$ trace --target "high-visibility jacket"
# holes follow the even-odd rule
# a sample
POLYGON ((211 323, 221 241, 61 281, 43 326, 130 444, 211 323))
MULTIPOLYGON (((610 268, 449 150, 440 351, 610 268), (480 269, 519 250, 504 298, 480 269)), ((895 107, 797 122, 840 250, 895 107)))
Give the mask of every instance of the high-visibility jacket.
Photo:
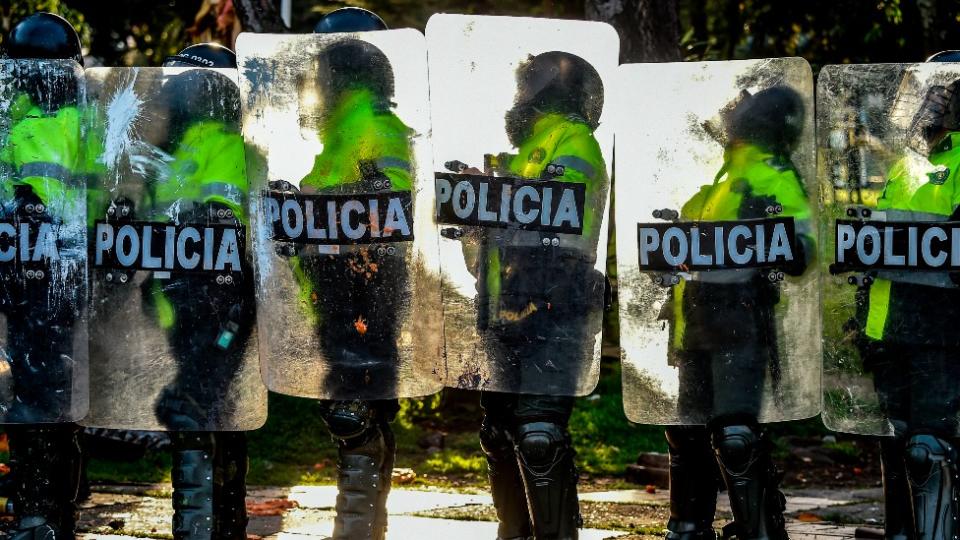
MULTIPOLYGON (((186 130, 173 154, 169 177, 152 187, 154 219, 165 219, 168 215, 169 207, 181 201, 192 203, 220 203, 231 209, 242 224, 247 224, 246 209, 248 185, 243 138, 220 121, 206 120, 195 123, 186 130)), ((171 329, 177 321, 175 307, 163 292, 161 280, 153 280, 151 288, 152 301, 161 328, 171 329)))
MULTIPOLYGON (((803 243, 805 256, 813 256, 813 232, 810 223, 811 212, 808 195, 796 171, 789 161, 752 144, 735 144, 725 150, 724 163, 712 184, 704 186, 682 207, 680 214, 683 221, 730 221, 768 217, 767 208, 778 203, 784 210, 778 217, 794 217, 797 234, 803 243)), ((740 273, 746 279, 724 284, 696 281, 683 281, 673 287, 672 312, 672 344, 675 349, 708 348, 721 342, 771 340, 772 308, 780 298, 775 286, 749 271, 740 273)), ((718 270, 717 272, 740 272, 736 270, 718 270)))
MULTIPOLYGON (((338 103, 324 115, 319 133, 323 146, 322 152, 315 157, 313 169, 301 180, 300 189, 310 188, 327 193, 365 193, 382 189, 388 191, 410 191, 413 186, 412 148, 411 141, 414 132, 391 111, 384 108, 375 93, 367 89, 355 88, 344 92, 338 103), (390 181, 390 186, 371 184, 372 177, 390 181)), ((314 286, 303 267, 302 257, 293 257, 291 261, 294 274, 299 284, 299 301, 313 326, 319 325, 320 313, 315 302, 314 286)))
POLYGON ((174 152, 170 176, 155 186, 153 192, 154 199, 153 204, 155 210, 163 214, 168 206, 181 201, 197 203, 219 203, 227 206, 242 223, 246 223, 246 209, 248 185, 243 137, 220 121, 205 120, 195 123, 187 129, 174 152))
MULTIPOLYGON (((519 145, 517 154, 508 160, 508 174, 522 178, 541 178, 548 165, 564 166, 564 174, 553 177, 552 181, 585 184, 585 197, 582 240, 568 242, 573 248, 549 248, 539 257, 532 252, 545 249, 536 245, 523 248, 488 246, 480 264, 486 266, 479 276, 484 292, 482 301, 489 302, 491 320, 517 322, 548 306, 556 312, 584 315, 594 299, 599 276, 593 270, 609 185, 605 159, 591 127, 578 117, 549 112, 535 122, 529 136, 519 145), (554 288, 550 283, 564 284, 554 288)), ((530 231, 519 234, 537 234, 530 231)))
POLYGON ((47 113, 35 106, 23 107, 22 118, 15 118, 5 146, 0 151, 0 161, 12 169, 13 177, 12 182, 4 188, 7 198, 12 194, 12 186, 29 186, 33 192, 47 208, 47 212, 56 217, 65 217, 57 212, 66 211, 67 206, 83 200, 83 189, 77 187, 74 177, 80 162, 81 136, 80 126, 81 114, 77 106, 63 106, 54 113, 47 113))
POLYGON ((379 100, 372 91, 364 89, 355 89, 348 92, 324 118, 319 131, 324 150, 315 158, 313 169, 301 180, 301 188, 308 186, 318 190, 350 193, 361 187, 356 185, 364 179, 363 167, 371 167, 391 181, 389 191, 410 191, 412 187, 412 163, 410 139, 413 133, 394 113, 378 105, 379 100))
MULTIPOLYGON (((938 346, 960 346, 960 333, 956 332, 955 322, 938 307, 960 302, 960 290, 955 288, 946 276, 939 276, 944 286, 929 285, 900 280, 882 271, 880 277, 871 284, 867 293, 866 310, 861 302, 858 314, 864 335, 871 340, 938 346)), ((884 210, 889 221, 945 221, 957 218, 956 213, 960 200, 960 132, 947 133, 926 159, 913 154, 902 157, 891 167, 885 188, 877 203, 878 210, 884 210)))

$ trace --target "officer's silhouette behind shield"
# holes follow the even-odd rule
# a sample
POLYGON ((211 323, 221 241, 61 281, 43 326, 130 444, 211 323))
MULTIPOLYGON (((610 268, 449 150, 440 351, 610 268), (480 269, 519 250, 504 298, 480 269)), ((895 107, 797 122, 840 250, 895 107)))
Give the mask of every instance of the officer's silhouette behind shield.
MULTIPOLYGON (((396 395, 400 331, 411 301, 408 268, 413 249, 409 242, 345 243, 338 245, 299 246, 291 262, 299 288, 299 303, 317 334, 327 363, 324 392, 342 399, 379 399, 396 395)), ((347 38, 326 45, 296 81, 301 130, 319 138, 324 148, 300 183, 299 190, 306 195, 329 195, 410 193, 413 182, 412 131, 394 112, 394 72, 384 52, 369 42, 347 38)))

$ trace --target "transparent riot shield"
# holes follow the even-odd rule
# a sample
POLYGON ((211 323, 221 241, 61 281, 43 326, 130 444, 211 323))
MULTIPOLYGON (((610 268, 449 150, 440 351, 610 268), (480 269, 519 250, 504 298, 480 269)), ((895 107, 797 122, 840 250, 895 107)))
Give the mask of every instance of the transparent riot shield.
POLYGON ((429 167, 431 152, 425 42, 422 33, 408 29, 348 34, 278 35, 242 34, 237 42, 244 109, 244 134, 251 148, 247 156, 254 202, 254 241, 264 379, 271 390, 291 395, 329 399, 383 399, 427 395, 442 388, 443 344, 436 229, 432 216, 434 198, 429 167))
POLYGON ((544 19, 440 14, 432 16, 427 24, 434 145, 434 168, 444 292, 444 324, 448 372, 447 385, 458 388, 546 395, 585 395, 595 387, 599 372, 601 318, 604 300, 606 231, 613 139, 607 100, 618 59, 619 40, 613 28, 603 23, 544 19))
POLYGON ((955 328, 954 299, 960 301, 960 221, 956 197, 960 159, 960 63, 901 64, 826 66, 819 76, 817 106, 819 173, 823 218, 821 225, 824 371, 823 418, 826 426, 838 431, 877 435, 922 431, 951 434, 958 432, 960 357, 960 335, 955 328))
POLYGON ((244 146, 240 131, 240 101, 236 70, 165 68, 96 68, 85 71, 90 103, 87 135, 89 176, 88 217, 91 265, 91 408, 84 425, 109 428, 181 431, 224 431, 257 429, 266 419, 266 389, 260 380, 252 265, 248 247, 249 225, 244 146))
POLYGON ((84 191, 80 118, 84 113, 85 97, 82 68, 74 61, 34 60, 0 60, 0 251, 0 423, 44 423, 77 421, 86 413, 88 400, 86 284, 87 265, 84 191))
POLYGON ((752 417, 767 422, 806 418, 820 412, 819 296, 817 274, 813 85, 810 66, 800 57, 763 60, 621 65, 612 106, 618 147, 615 207, 620 328, 625 413, 631 421, 650 424, 703 424, 722 416, 752 417))

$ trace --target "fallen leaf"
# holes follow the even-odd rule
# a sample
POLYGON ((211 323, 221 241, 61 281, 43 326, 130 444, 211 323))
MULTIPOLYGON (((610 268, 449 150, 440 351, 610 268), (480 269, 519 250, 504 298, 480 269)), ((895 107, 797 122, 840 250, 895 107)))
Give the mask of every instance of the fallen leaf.
POLYGON ((645 486, 645 489, 646 493, 650 494, 654 494, 657 492, 657 488, 655 485, 649 484, 645 486))
POLYGON ((802 522, 819 522, 824 520, 821 517, 815 514, 808 512, 802 512, 797 515, 795 519, 802 522))
POLYGON ((248 514, 254 516, 281 516, 286 510, 298 507, 297 502, 285 499, 272 499, 259 502, 247 502, 246 506, 248 514))
POLYGON ((392 479, 394 483, 401 484, 407 484, 411 483, 416 479, 417 475, 413 469, 407 468, 394 468, 392 474, 392 479))

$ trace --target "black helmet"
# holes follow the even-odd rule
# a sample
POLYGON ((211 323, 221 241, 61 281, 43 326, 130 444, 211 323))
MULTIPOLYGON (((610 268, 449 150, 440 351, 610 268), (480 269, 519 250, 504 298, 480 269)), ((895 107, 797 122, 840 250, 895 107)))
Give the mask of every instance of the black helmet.
POLYGON ((324 95, 329 99, 334 99, 347 89, 362 88, 370 91, 381 100, 381 106, 388 108, 394 93, 394 78, 392 66, 383 51, 369 42, 350 38, 335 41, 322 50, 317 58, 314 73, 318 78, 317 82, 324 95))
POLYGON ((67 59, 74 60, 83 66, 83 58, 79 36, 71 24, 63 18, 52 13, 40 12, 29 16, 19 22, 10 32, 6 46, 8 57, 15 59, 67 59))
POLYGON ((535 120, 538 113, 556 113, 578 117, 593 129, 598 127, 604 101, 604 89, 602 81, 596 69, 584 59, 568 52, 552 51, 530 57, 518 67, 516 77, 518 88, 514 106, 506 115, 507 131, 513 144, 519 145, 526 136, 526 130, 535 120))
POLYGON ((323 16, 314 27, 314 33, 330 33, 375 31, 388 29, 386 23, 376 14, 368 10, 356 7, 343 7, 335 10, 323 16))
POLYGON ((960 62, 960 50, 947 50, 945 51, 941 51, 929 57, 926 61, 929 62, 960 62))
POLYGON ((804 116, 805 112, 802 98, 797 92, 787 86, 774 86, 760 91, 752 95, 746 95, 728 114, 726 119, 729 142, 740 141, 751 142, 769 151, 788 153, 793 149, 803 129, 804 116))
POLYGON ((237 68, 236 55, 232 50, 217 43, 202 43, 188 46, 174 56, 167 57, 163 63, 162 67, 196 67, 219 68, 237 68))

